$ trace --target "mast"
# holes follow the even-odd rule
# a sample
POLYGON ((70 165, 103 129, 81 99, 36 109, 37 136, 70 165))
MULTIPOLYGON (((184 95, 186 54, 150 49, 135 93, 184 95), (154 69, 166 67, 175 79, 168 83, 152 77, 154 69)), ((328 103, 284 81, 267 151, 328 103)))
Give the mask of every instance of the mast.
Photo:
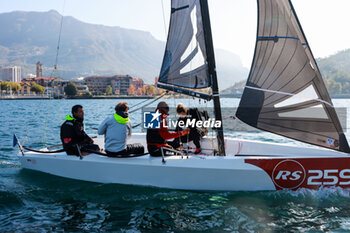
POLYGON ((220 100, 216 69, 214 53, 212 37, 210 21, 209 14, 208 4, 207 0, 200 0, 201 11, 203 27, 204 36, 206 48, 208 68, 209 75, 211 79, 212 85, 212 94, 213 98, 214 108, 215 119, 221 122, 221 127, 217 129, 217 139, 218 143, 219 155, 225 156, 225 148, 223 128, 220 100))

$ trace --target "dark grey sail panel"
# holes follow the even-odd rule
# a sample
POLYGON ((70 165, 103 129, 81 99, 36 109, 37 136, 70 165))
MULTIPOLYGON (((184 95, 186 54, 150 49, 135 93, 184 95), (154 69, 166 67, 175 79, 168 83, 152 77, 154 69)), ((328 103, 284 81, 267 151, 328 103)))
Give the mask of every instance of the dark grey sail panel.
POLYGON ((196 89, 206 88, 211 86, 211 81, 209 77, 204 37, 201 12, 199 0, 173 0, 171 3, 171 14, 168 37, 166 48, 158 81, 165 84, 169 84, 181 87, 196 89))
POLYGON ((260 129, 281 135, 304 142, 349 153, 350 150, 331 100, 316 63, 291 3, 289 0, 258 0, 258 19, 257 38, 255 52, 250 73, 236 114, 239 119, 250 125, 260 129))

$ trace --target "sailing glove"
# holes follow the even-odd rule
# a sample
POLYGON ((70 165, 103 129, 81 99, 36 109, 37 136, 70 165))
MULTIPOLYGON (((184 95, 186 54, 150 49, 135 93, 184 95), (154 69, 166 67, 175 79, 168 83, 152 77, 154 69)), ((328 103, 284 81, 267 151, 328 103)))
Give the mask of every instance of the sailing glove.
POLYGON ((184 130, 179 132, 180 136, 183 136, 188 134, 190 130, 190 128, 189 130, 188 128, 184 130))

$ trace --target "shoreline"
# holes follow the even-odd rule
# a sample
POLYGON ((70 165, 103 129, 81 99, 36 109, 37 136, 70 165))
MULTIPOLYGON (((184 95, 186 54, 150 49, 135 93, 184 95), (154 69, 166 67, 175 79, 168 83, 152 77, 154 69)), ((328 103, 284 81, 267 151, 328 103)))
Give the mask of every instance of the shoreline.
MULTIPOLYGON (((94 96, 90 97, 80 96, 61 98, 59 99, 151 99, 156 98, 160 95, 156 95, 154 96, 94 96)), ((41 100, 58 99, 57 97, 55 98, 51 98, 47 96, 8 96, 2 97, 1 95, 0 100, 41 100)), ((350 94, 338 94, 336 95, 330 95, 331 99, 350 99, 350 94)), ((220 97, 223 98, 235 98, 240 99, 242 95, 240 94, 221 94, 220 97)), ((187 96, 177 95, 169 97, 170 96, 164 96, 164 99, 175 98, 190 98, 187 96)))

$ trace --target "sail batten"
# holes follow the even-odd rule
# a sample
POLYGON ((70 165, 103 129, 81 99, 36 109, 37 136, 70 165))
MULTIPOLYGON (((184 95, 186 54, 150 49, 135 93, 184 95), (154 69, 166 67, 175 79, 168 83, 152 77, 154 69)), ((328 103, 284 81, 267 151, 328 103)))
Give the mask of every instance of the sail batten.
MULTIPOLYGON (((252 89, 269 93, 276 94, 280 94, 284 96, 295 96, 295 94, 285 92, 277 91, 269 89, 265 89, 248 86, 244 87, 247 88, 252 89)), ((330 103, 321 99, 315 98, 311 99, 328 105, 331 107, 333 107, 334 106, 330 103)), ((280 103, 282 101, 278 101, 286 97, 283 97, 274 102, 280 103)), ((307 97, 309 96, 305 96, 305 99, 309 98, 307 97)), ((273 102, 271 102, 267 104, 273 104, 273 102)), ((268 99, 267 97, 266 99, 268 99)))
POLYGON ((258 25, 255 52, 249 76, 236 114, 239 119, 254 127, 297 140, 311 144, 350 153, 349 147, 338 118, 317 65, 290 0, 257 0, 258 6, 258 25))

